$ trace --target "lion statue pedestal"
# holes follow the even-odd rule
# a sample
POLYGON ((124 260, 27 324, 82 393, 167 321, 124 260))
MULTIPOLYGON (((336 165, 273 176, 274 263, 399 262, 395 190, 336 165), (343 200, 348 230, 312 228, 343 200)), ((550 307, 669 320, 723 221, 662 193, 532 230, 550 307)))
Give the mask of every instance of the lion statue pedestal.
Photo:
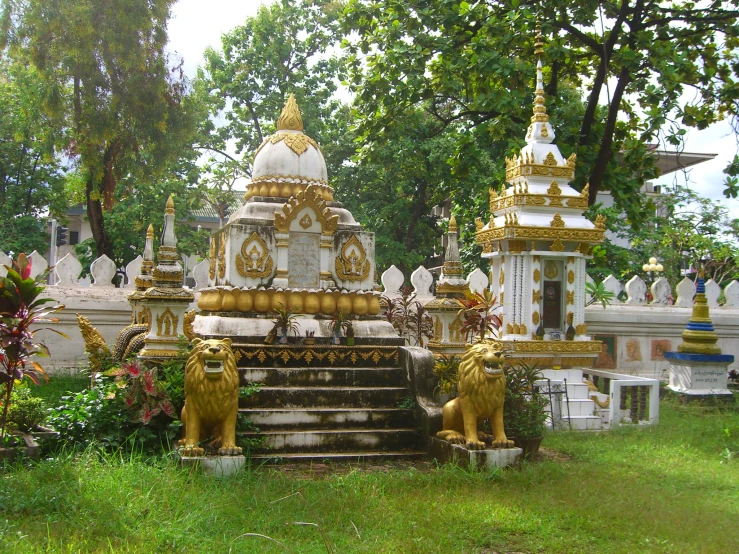
POLYGON ((431 455, 442 463, 449 462, 476 467, 502 467, 517 462, 523 452, 520 448, 514 448, 513 441, 508 439, 505 434, 503 420, 503 409, 505 397, 505 376, 503 368, 504 358, 499 344, 488 342, 481 342, 468 347, 459 366, 458 375, 458 396, 445 404, 442 410, 442 430, 430 439, 431 455), (478 428, 485 419, 489 419, 492 435, 481 432, 478 428))
POLYGON ((183 438, 180 442, 179 451, 185 465, 200 464, 206 472, 224 475, 237 471, 243 464, 242 449, 236 445, 236 425, 238 409, 239 377, 230 339, 214 340, 202 340, 197 338, 192 341, 194 347, 186 364, 184 385, 185 393, 185 405, 182 411, 181 419, 183 423, 183 438), (218 448, 218 458, 205 458, 205 450, 199 443, 212 436, 209 446, 218 448))

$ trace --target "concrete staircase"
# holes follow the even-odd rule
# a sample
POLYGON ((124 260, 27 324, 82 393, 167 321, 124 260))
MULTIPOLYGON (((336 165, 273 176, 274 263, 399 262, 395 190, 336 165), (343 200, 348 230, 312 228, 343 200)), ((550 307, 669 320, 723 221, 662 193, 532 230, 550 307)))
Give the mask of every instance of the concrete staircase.
MULTIPOLYGON (((411 394, 407 387, 406 376, 397 361, 397 347, 381 347, 359 346, 352 351, 359 355, 331 359, 323 354, 331 353, 331 346, 311 346, 321 359, 311 356, 306 366, 305 356, 299 360, 275 355, 260 362, 254 357, 249 361, 242 358, 239 364, 243 383, 257 383, 261 385, 259 392, 240 400, 240 412, 248 417, 258 430, 240 433, 247 438, 260 438, 263 445, 251 450, 252 460, 323 463, 328 460, 338 462, 420 458, 425 455, 415 421, 413 408, 407 406, 411 394), (363 357, 370 352, 382 354, 363 357)), ((272 347, 272 352, 300 353, 306 350, 291 346, 272 347)))
POLYGON ((554 426, 559 429, 586 430, 601 430, 609 428, 609 409, 599 407, 591 397, 595 396, 600 402, 605 402, 609 396, 591 390, 583 378, 583 371, 578 369, 558 370, 547 369, 542 371, 544 379, 551 379, 553 393, 552 397, 553 401, 552 412, 554 416, 554 426), (563 392, 566 382, 566 394, 563 392))

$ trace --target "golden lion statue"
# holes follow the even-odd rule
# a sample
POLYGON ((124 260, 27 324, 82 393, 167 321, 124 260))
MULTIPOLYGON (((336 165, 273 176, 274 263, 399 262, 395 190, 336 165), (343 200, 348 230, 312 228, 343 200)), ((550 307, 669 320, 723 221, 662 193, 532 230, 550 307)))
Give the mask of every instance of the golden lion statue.
POLYGON ((198 446, 201 439, 211 436, 215 436, 214 445, 221 444, 217 454, 224 456, 241 455, 242 449, 235 444, 236 425, 238 410, 239 377, 230 339, 214 340, 203 340, 196 338, 192 342, 194 347, 186 363, 184 388, 185 392, 185 405, 180 416, 184 426, 184 438, 180 443, 182 456, 202 456, 205 450, 198 446))
POLYGON ((436 436, 455 444, 463 444, 470 450, 485 449, 487 441, 492 448, 507 448, 513 446, 513 441, 507 439, 504 431, 503 414, 505 395, 505 376, 502 367, 504 360, 502 353, 494 343, 481 342, 468 347, 460 363, 458 373, 458 396, 445 404, 442 411, 443 421, 442 426, 443 430, 438 432, 436 436), (478 431, 479 423, 489 418, 493 436, 478 431))

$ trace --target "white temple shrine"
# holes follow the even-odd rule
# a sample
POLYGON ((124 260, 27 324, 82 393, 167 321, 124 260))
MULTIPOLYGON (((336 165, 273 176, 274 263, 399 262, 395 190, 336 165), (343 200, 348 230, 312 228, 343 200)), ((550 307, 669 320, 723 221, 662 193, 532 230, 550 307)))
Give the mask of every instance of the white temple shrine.
POLYGON ((272 326, 271 317, 276 309, 292 309, 303 316, 300 320, 301 332, 315 332, 315 337, 330 336, 327 325, 318 323, 339 312, 358 320, 354 325, 357 336, 397 336, 389 323, 380 321, 380 293, 376 290, 374 233, 363 231, 350 212, 333 200, 333 190, 329 185, 326 164, 319 144, 303 132, 303 122, 295 97, 291 94, 277 122, 277 131, 260 145, 255 155, 251 180, 246 191, 244 204, 230 216, 228 223, 211 237, 210 250, 209 287, 202 290, 198 306, 202 311, 195 320, 195 330, 202 336, 265 336, 272 326))
MULTIPOLYGON (((476 238, 483 249, 482 257, 491 260, 492 269, 491 290, 497 295, 500 306, 499 313, 503 323, 498 337, 512 358, 522 358, 541 367, 589 367, 601 349, 601 343, 588 337, 585 321, 586 264, 591 246, 604 241, 605 219, 598 215, 594 224, 583 215, 588 206, 588 185, 580 193, 569 184, 574 177, 576 154, 564 158, 554 143, 555 133, 546 111, 541 60, 539 60, 533 114, 526 136, 526 143, 518 156, 506 160, 506 183, 500 192, 490 191, 490 219, 487 223, 478 218, 476 238)), ((536 54, 542 54, 542 37, 538 33, 536 54)))

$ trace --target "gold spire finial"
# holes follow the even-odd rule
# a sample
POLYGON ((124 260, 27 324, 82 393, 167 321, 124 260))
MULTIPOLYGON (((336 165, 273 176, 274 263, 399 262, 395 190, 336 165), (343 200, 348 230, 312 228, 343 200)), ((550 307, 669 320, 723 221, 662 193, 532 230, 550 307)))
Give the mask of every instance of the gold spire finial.
POLYGON ((147 229, 146 238, 149 239, 153 239, 154 237, 154 231, 153 224, 150 224, 147 229))
POLYGON ((451 217, 449 221, 448 232, 453 233, 454 233, 458 232, 458 228, 455 216, 451 214, 451 217))
POLYGON ((173 197, 174 196, 170 195, 167 201, 165 210, 165 214, 170 215, 174 215, 175 212, 175 208, 174 204, 173 197))
POLYGON ((537 18, 536 28, 535 47, 534 53, 540 58, 544 52, 543 45, 544 47, 543 37, 541 31, 541 25, 539 19, 537 18))
POLYGON ((293 93, 291 93, 277 121, 277 129, 282 130, 303 131, 304 128, 301 114, 293 93))

